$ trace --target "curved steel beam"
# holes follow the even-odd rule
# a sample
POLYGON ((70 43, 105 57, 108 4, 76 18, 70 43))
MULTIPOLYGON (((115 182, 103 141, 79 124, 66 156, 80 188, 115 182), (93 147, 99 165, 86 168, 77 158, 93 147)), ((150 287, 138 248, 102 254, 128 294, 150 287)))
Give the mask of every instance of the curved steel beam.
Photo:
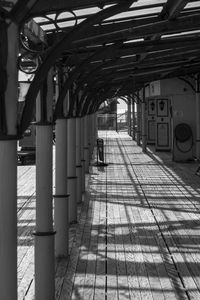
MULTIPOLYGON (((96 81, 96 77, 93 76, 99 72, 102 68, 103 67, 104 67, 110 62, 103 62, 100 66, 96 67, 93 67, 91 71, 81 78, 81 82, 78 81, 78 82, 75 93, 78 94, 83 87, 83 85, 87 83, 87 90, 89 89, 93 90, 93 89, 97 90, 99 86, 95 85, 96 81)), ((78 107, 77 114, 79 114, 81 110, 82 101, 82 97, 79 102, 79 106, 81 107, 78 107)), ((73 110, 73 107, 72 108, 73 110)))
MULTIPOLYGON (((125 97, 120 95, 122 94, 120 94, 122 91, 124 95, 124 92, 127 92, 127 89, 125 89, 128 85, 129 87, 129 82, 125 81, 117 91, 114 91, 112 92, 111 89, 107 89, 106 93, 105 91, 103 95, 103 96, 99 101, 98 103, 94 103, 92 110, 90 113, 97 111, 101 103, 103 103, 109 96, 109 98, 116 97, 125 97), (109 94, 110 91, 111 92, 113 93, 111 94, 109 94)), ((129 93, 133 93, 133 92, 132 88, 129 93)))
MULTIPOLYGON (((108 93, 106 94, 105 95, 103 98, 102 97, 98 103, 95 104, 97 105, 94 104, 93 108, 90 112, 90 113, 95 112, 98 110, 100 105, 108 98, 109 94, 108 93)), ((118 97, 119 96, 118 93, 117 93, 112 96, 118 97)))
POLYGON ((72 49, 76 47, 73 43, 78 37, 83 32, 88 30, 95 24, 99 23, 103 20, 122 11, 125 11, 132 4, 134 0, 129 0, 108 8, 90 17, 81 23, 77 25, 75 29, 71 33, 67 34, 54 46, 50 50, 43 63, 37 72, 31 84, 26 96, 25 106, 23 112, 21 122, 19 128, 19 134, 21 134, 25 131, 32 119, 35 101, 40 88, 43 81, 46 77, 49 70, 54 63, 55 63, 56 59, 60 57, 65 49, 72 49))
MULTIPOLYGON (((87 70, 91 68, 95 68, 92 66, 88 66, 92 59, 100 59, 104 53, 109 52, 113 52, 114 48, 115 49, 121 45, 121 43, 117 43, 112 45, 106 46, 98 50, 92 55, 87 58, 72 71, 71 72, 63 85, 61 93, 60 93, 57 101, 55 110, 54 115, 54 119, 55 121, 56 117, 62 116, 62 108, 63 102, 70 87, 73 82, 77 79, 81 72, 83 72, 87 67, 87 70)), ((72 114, 74 103, 74 101, 70 101, 69 116, 72 114)))
MULTIPOLYGON (((124 88, 124 84, 125 85, 128 83, 126 82, 124 83, 122 83, 122 84, 118 89, 113 91, 111 95, 109 95, 110 90, 111 92, 112 86, 113 85, 103 83, 103 84, 99 86, 98 90, 95 88, 94 88, 92 93, 89 94, 85 102, 82 110, 82 114, 86 114, 95 94, 102 92, 103 94, 103 100, 104 102, 107 97, 108 99, 108 94, 110 98, 115 97, 122 88, 124 88)), ((100 100, 101 102, 101 99, 100 100)))

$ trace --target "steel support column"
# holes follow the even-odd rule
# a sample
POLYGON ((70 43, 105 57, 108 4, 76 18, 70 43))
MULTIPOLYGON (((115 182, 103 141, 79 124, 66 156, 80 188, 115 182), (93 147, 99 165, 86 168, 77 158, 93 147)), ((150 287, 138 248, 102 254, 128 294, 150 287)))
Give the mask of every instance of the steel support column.
POLYGON ((45 125, 45 126, 38 124, 36 127, 36 221, 35 244, 35 300, 41 300, 46 299, 51 300, 55 300, 55 290, 54 275, 55 271, 54 258, 54 236, 52 214, 52 138, 53 140, 52 131, 52 125, 45 125))
POLYGON ((76 167, 77 185, 77 203, 81 203, 82 201, 82 173, 81 156, 81 118, 77 117, 76 120, 76 167))
POLYGON ((93 123, 92 130, 92 153, 94 150, 94 148, 96 144, 96 115, 94 112, 92 115, 92 125, 93 123))
POLYGON ((88 115, 88 140, 89 156, 89 162, 90 162, 92 158, 93 148, 93 125, 92 114, 88 115))
POLYGON ((76 186, 77 182, 76 171, 76 120, 75 118, 71 118, 67 120, 68 124, 68 128, 67 141, 68 139, 67 145, 68 149, 67 158, 67 172, 68 176, 67 179, 69 199, 69 221, 70 223, 75 222, 77 222, 77 193, 76 186))
POLYGON ((196 157, 199 161, 200 159, 200 75, 196 75, 196 157))
POLYGON ((128 125, 128 134, 131 135, 131 105, 130 98, 128 98, 128 105, 127 103, 128 109, 127 117, 128 125))
POLYGON ((56 194, 54 200, 54 218, 56 234, 55 239, 55 253, 57 257, 67 257, 68 253, 68 243, 69 237, 68 239, 69 221, 69 198, 67 186, 67 118, 57 119, 56 122, 56 169, 55 176, 56 194))
POLYGON ((137 99, 137 124, 136 137, 137 145, 140 146, 140 142, 141 128, 141 105, 139 99, 137 99))
POLYGON ((145 105, 145 88, 143 88, 143 94, 141 108, 142 125, 142 148, 143 152, 146 152, 147 139, 146 130, 146 120, 145 105))
POLYGON ((82 117, 81 120, 81 157, 82 173, 82 193, 86 192, 85 191, 85 165, 84 150, 84 117, 82 117))
POLYGON ((2 63, 5 63, 6 72, 2 74, 1 63, 0 66, 0 79, 1 83, 0 92, 2 97, 1 100, 1 123, 0 146, 0 298, 16 300, 17 298, 17 140, 17 134, 16 130, 17 126, 17 113, 18 77, 17 70, 18 42, 18 26, 12 23, 8 27, 5 23, 0 25, 2 34, 3 30, 3 26, 5 26, 5 37, 7 33, 7 41, 5 40, 5 50, 6 48, 6 42, 8 46, 8 51, 5 58, 1 55, 2 63), (5 129, 2 125, 2 117, 5 117, 5 129), (3 85, 5 82, 3 76, 7 76, 7 84, 3 85))
POLYGON ((52 173, 53 161, 52 163, 53 150, 52 146, 53 142, 52 110, 53 94, 53 89, 52 85, 53 79, 53 72, 51 68, 48 74, 45 85, 38 95, 36 106, 36 182, 36 230, 34 234, 35 236, 35 300, 42 300, 46 299, 51 300, 55 300, 55 281, 54 279, 55 273, 54 237, 55 233, 53 227, 53 216, 52 193, 52 173))
POLYGON ((89 140, 88 135, 89 137, 88 126, 88 117, 87 114, 84 118, 84 128, 83 126, 84 130, 84 152, 85 168, 85 172, 88 173, 89 173, 89 140))
POLYGON ((132 98, 132 138, 134 141, 136 137, 135 130, 136 121, 135 118, 135 105, 134 98, 132 98))

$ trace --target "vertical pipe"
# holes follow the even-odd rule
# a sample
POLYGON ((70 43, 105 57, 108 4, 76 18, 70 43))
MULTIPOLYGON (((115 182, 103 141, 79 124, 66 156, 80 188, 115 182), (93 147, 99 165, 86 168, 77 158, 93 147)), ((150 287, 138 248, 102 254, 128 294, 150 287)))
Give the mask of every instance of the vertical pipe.
POLYGON ((52 131, 52 125, 45 124, 47 125, 37 123, 36 128, 36 221, 35 244, 35 300, 42 300, 46 299, 51 300, 55 300, 55 290, 54 275, 55 271, 54 260, 54 236, 52 214, 52 138, 53 140, 52 131))
POLYGON ((147 139, 146 130, 146 121, 145 106, 145 88, 143 88, 143 94, 141 107, 142 111, 141 113, 142 119, 142 148, 143 152, 146 152, 147 139))
POLYGON ((199 73, 196 77, 196 108, 196 157, 199 161, 200 159, 200 80, 199 73))
POLYGON ((68 139, 67 164, 67 171, 68 175, 67 180, 68 184, 69 204, 69 223, 73 223, 77 222, 77 196, 76 191, 77 193, 76 186, 77 181, 76 172, 76 120, 75 118, 72 118, 68 119, 68 133, 67 137, 68 139))
POLYGON ((57 257, 66 257, 68 254, 68 236, 69 224, 68 226, 69 218, 68 216, 69 212, 68 204, 69 198, 67 192, 67 132, 67 119, 63 118, 64 119, 57 119, 56 122, 56 167, 55 178, 56 194, 54 200, 54 218, 56 235, 55 238, 55 253, 57 257))
MULTIPOLYGON (((4 61, 6 65, 7 86, 5 86, 5 110, 3 113, 6 121, 7 131, 5 134, 1 133, 0 146, 0 299, 8 299, 17 300, 17 140, 17 134, 16 130, 17 126, 17 97, 18 93, 17 72, 18 40, 18 28, 16 24, 12 23, 8 26, 5 24, 5 31, 7 28, 8 48, 7 56, 4 61)), ((2 76, 0 80, 3 88, 2 76)), ((6 50, 6 43, 5 45, 4 44, 6 50)))

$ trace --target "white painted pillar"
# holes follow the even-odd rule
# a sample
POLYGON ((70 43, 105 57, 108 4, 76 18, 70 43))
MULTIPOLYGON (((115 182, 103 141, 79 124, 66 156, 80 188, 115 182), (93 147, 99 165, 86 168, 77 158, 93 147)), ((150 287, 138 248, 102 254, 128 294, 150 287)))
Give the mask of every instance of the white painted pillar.
POLYGON ((0 208, 0 299, 17 299, 17 167, 17 144, 16 140, 10 140, 6 141, 4 140, 0 140, 0 208))
POLYGON ((77 203, 81 203, 82 201, 82 173, 81 156, 81 118, 77 117, 76 120, 76 167, 77 185, 77 203))
POLYGON ((130 98, 128 98, 128 105, 127 103, 128 109, 128 117, 127 115, 128 119, 128 134, 131 135, 131 105, 130 98))
MULTIPOLYGON (((2 84, 3 76, 0 77, 2 92, 5 97, 4 101, 5 107, 5 112, 3 112, 5 119, 5 123, 6 127, 4 131, 2 125, 0 129, 0 299, 8 299, 17 300, 17 140, 17 134, 16 130, 17 118, 17 104, 18 86, 17 82, 18 78, 17 68, 18 44, 18 28, 15 24, 11 23, 8 27, 3 22, 0 24, 2 32, 4 25, 7 27, 8 48, 8 53, 6 53, 6 57, 1 57, 2 61, 5 65, 7 80, 7 86, 3 87, 2 84)), ((6 50, 6 40, 4 44, 6 50)), ((1 112, 4 110, 1 106, 1 112)))
POLYGON ((67 180, 68 187, 69 201, 69 223, 73 223, 77 222, 77 194, 76 185, 77 181, 76 172, 76 120, 75 118, 71 118, 67 120, 68 124, 68 129, 67 140, 68 140, 67 144, 68 148, 67 159, 67 171, 68 175, 67 180))
POLYGON ((136 141, 138 146, 140 146, 140 142, 141 126, 141 107, 139 99, 137 99, 137 124, 136 137, 136 141))
POLYGON ((53 137, 52 132, 52 125, 37 124, 36 127, 36 221, 35 244, 35 300, 41 300, 46 299, 51 300, 55 300, 55 290, 54 275, 55 271, 54 260, 54 236, 52 214, 52 141, 53 137))
POLYGON ((146 152, 147 139, 146 126, 146 120, 145 105, 145 88, 143 88, 143 97, 141 106, 141 110, 142 124, 142 148, 143 152, 146 152))
POLYGON ((68 235, 69 227, 69 198, 67 186, 67 118, 57 119, 56 122, 56 169, 55 176, 56 194, 54 197, 54 218, 56 235, 55 236, 55 253, 57 257, 67 257, 69 250, 69 233, 68 235))
POLYGON ((94 116, 94 145, 96 145, 96 141, 98 136, 98 132, 97 119, 97 113, 95 113, 94 116))
POLYGON ((200 159, 200 80, 199 73, 196 77, 196 157, 199 161, 200 159))
POLYGON ((92 154, 94 152, 94 148, 96 144, 96 131, 95 124, 96 126, 95 122, 96 123, 95 117, 95 113, 93 113, 92 116, 92 125, 93 123, 92 128, 92 154))
POLYGON ((89 148, 88 139, 89 141, 88 136, 89 136, 88 131, 88 117, 87 114, 84 118, 84 128, 83 126, 84 130, 84 152, 85 168, 85 172, 88 173, 89 173, 89 148))
POLYGON ((35 236, 35 300, 41 300, 46 299, 51 300, 55 300, 55 282, 54 278, 55 274, 55 267, 54 244, 55 232, 53 228, 52 177, 52 169, 53 165, 52 160, 53 153, 52 149, 53 139, 52 113, 53 93, 53 88, 52 84, 53 80, 53 73, 50 69, 47 79, 47 96, 40 91, 36 104, 36 183, 36 230, 34 234, 35 236))
POLYGON ((92 114, 91 114, 89 115, 88 116, 88 140, 89 156, 89 164, 92 158, 93 148, 93 125, 92 114))
POLYGON ((85 165, 84 150, 84 117, 82 117, 81 120, 81 157, 82 173, 82 193, 86 192, 85 191, 85 165))
POLYGON ((134 97, 132 100, 132 138, 134 141, 136 136, 135 131, 136 122, 135 117, 135 106, 134 97))

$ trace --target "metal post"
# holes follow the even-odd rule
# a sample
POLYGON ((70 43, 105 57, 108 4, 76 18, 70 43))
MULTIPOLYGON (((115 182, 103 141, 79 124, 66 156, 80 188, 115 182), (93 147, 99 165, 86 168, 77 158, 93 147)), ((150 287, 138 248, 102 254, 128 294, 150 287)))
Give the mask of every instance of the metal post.
POLYGON ((97 111, 95 114, 95 139, 97 139, 98 135, 98 122, 97 117, 98 119, 97 111))
POLYGON ((0 294, 2 299, 17 299, 17 167, 17 144, 16 140, 11 141, 7 141, 1 140, 0 143, 0 191, 1 195, 0 200, 0 263, 1 266, 0 271, 0 294))
POLYGON ((200 78, 198 73, 196 76, 196 157, 199 161, 200 159, 200 78))
POLYGON ((146 130, 146 121, 145 106, 145 88, 143 88, 143 97, 141 107, 142 105, 141 109, 142 107, 142 114, 141 112, 142 118, 142 148, 143 152, 146 152, 147 139, 146 130))
POLYGON ((68 141, 67 166, 67 171, 68 175, 67 180, 68 184, 69 204, 69 222, 72 223, 77 222, 77 196, 76 185, 77 181, 76 172, 76 120, 75 118, 72 118, 68 119, 68 136, 67 134, 68 141))
POLYGON ((44 126, 39 124, 36 127, 36 221, 35 244, 35 299, 37 300, 50 299, 55 300, 55 293, 54 274, 55 270, 54 261, 54 236, 52 214, 52 138, 53 140, 52 131, 52 125, 48 125, 44 126))
POLYGON ((136 123, 135 120, 136 122, 135 117, 135 107, 134 96, 132 99, 132 139, 135 140, 136 136, 135 131, 135 127, 136 123))
POLYGON ((84 152, 85 168, 85 172, 88 173, 89 173, 89 152, 88 137, 88 117, 87 114, 84 118, 84 128, 83 126, 84 130, 84 152))
POLYGON ((140 109, 141 107, 139 99, 137 99, 137 126, 136 137, 137 145, 140 146, 140 139, 141 123, 141 113, 140 109))
POLYGON ((84 117, 82 117, 81 120, 81 156, 82 172, 82 193, 86 192, 85 191, 85 166, 84 151, 84 117))
POLYGON ((131 103, 129 97, 128 100, 128 134, 131 135, 131 103))
POLYGON ((5 119, 5 129, 1 121, 0 150, 0 298, 16 300, 17 298, 17 140, 17 134, 16 130, 17 126, 17 97, 18 93, 17 76, 17 70, 18 42, 18 28, 16 24, 12 23, 9 26, 1 21, 1 31, 5 30, 5 35, 7 34, 8 41, 7 46, 5 40, 5 50, 8 45, 8 53, 5 52, 5 58, 0 52, 2 62, 5 63, 5 75, 2 75, 2 65, 0 66, 1 78, 0 76, 1 86, 1 97, 2 95, 1 105, 3 100, 5 106, 5 110, 3 110, 3 106, 1 106, 1 113, 5 119), (3 86, 3 76, 6 76, 7 81, 7 85, 3 86))
POLYGON ((89 116, 88 114, 88 140, 89 156, 89 163, 91 159, 92 159, 93 147, 93 121, 91 113, 89 116))
POLYGON ((81 203, 82 201, 82 173, 81 156, 81 118, 77 117, 76 120, 76 167, 77 185, 77 203, 81 203))
POLYGON ((93 123, 93 127, 92 140, 92 149, 94 152, 94 148, 96 144, 96 115, 94 112, 92 116, 93 123))
POLYGON ((56 234, 55 237, 55 253, 57 257, 67 257, 68 253, 68 240, 69 240, 68 236, 69 224, 68 226, 69 220, 69 210, 68 206, 69 196, 67 193, 67 119, 63 118, 64 119, 57 119, 56 122, 56 169, 55 176, 56 194, 54 200, 54 218, 56 234))

